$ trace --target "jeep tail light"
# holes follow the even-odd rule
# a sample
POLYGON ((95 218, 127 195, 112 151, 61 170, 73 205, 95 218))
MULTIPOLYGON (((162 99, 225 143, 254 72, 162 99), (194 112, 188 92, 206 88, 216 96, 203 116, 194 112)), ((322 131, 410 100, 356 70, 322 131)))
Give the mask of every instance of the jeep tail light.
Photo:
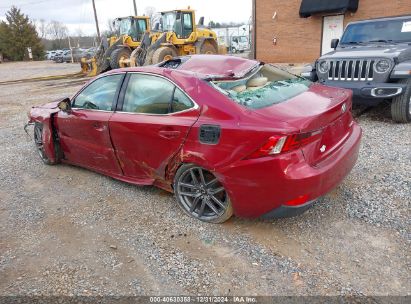
POLYGON ((310 143, 315 141, 321 137, 322 130, 318 130, 312 132, 300 133, 287 136, 271 136, 266 143, 257 150, 247 157, 247 159, 253 159, 283 153, 298 149, 310 143))

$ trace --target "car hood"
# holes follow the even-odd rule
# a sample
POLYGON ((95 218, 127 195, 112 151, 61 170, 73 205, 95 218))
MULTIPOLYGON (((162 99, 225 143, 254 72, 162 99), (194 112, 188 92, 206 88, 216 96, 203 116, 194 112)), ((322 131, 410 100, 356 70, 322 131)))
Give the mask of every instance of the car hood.
POLYGON ((341 48, 337 48, 336 50, 326 54, 319 59, 326 59, 349 58, 355 58, 372 57, 376 58, 380 57, 387 58, 394 58, 407 55, 405 56, 407 57, 411 56, 411 46, 407 45, 372 45, 368 46, 357 46, 341 48))
POLYGON ((53 114, 59 112, 60 110, 58 106, 59 102, 65 99, 66 98, 64 98, 51 102, 38 106, 33 106, 30 110, 28 114, 29 118, 29 122, 40 121, 44 121, 51 117, 53 114))
POLYGON ((64 99, 60 99, 55 101, 54 101, 38 106, 33 106, 33 108, 50 109, 58 109, 58 106, 59 102, 63 100, 64 99))

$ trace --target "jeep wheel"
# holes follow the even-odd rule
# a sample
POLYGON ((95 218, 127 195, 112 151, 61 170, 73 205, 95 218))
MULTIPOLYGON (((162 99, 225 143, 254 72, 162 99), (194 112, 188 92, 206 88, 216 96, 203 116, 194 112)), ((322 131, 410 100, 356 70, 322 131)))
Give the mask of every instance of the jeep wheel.
POLYGON ((391 106, 391 111, 392 119, 397 122, 402 123, 404 123, 411 122, 411 79, 402 79, 397 82, 399 83, 408 85, 406 86, 405 92, 401 95, 393 98, 391 106))

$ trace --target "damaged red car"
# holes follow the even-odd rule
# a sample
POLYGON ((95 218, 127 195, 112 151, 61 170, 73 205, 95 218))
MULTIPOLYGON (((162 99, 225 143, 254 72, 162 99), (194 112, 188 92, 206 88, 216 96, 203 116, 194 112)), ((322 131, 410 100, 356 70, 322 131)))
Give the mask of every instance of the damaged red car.
POLYGON ((351 90, 327 87, 293 75, 272 65, 235 57, 214 55, 194 55, 174 59, 152 66, 113 70, 92 80, 72 97, 32 108, 29 114, 29 123, 34 125, 34 140, 41 159, 47 164, 66 163, 86 168, 135 185, 154 185, 174 193, 178 204, 186 214, 203 221, 217 223, 224 222, 232 216, 271 218, 292 216, 301 213, 311 206, 315 200, 337 186, 352 169, 357 159, 362 131, 351 115, 351 90))

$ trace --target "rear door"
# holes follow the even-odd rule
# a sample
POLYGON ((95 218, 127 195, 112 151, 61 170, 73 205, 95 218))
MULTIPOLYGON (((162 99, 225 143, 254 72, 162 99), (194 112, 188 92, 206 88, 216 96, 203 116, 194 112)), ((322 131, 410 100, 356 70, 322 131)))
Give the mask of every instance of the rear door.
POLYGON ((129 73, 126 86, 122 89, 122 98, 119 105, 119 111, 113 114, 109 122, 111 137, 125 176, 151 180, 164 177, 165 169, 170 159, 178 152, 186 137, 191 127, 197 120, 200 112, 198 106, 179 88, 175 84, 163 77, 138 73, 129 73))
POLYGON ((58 112, 55 121, 60 138, 60 142, 65 158, 72 163, 85 167, 91 168, 113 174, 121 174, 121 169, 116 158, 115 153, 110 138, 108 122, 113 112, 121 84, 125 74, 119 74, 102 77, 97 79, 86 87, 76 96, 72 100, 72 111, 68 113, 62 111, 58 112))

